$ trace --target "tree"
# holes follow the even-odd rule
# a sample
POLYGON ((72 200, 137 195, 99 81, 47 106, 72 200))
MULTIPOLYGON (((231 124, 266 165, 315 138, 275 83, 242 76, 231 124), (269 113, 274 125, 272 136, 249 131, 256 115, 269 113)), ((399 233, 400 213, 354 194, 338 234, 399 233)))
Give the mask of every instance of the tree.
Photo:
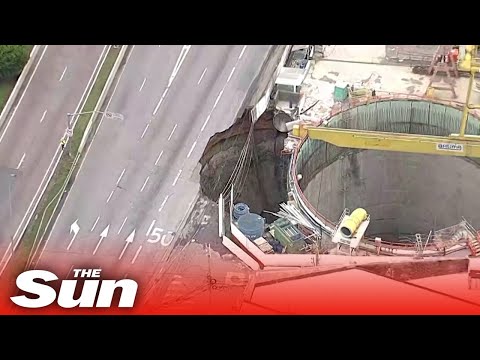
POLYGON ((0 80, 12 78, 19 75, 23 69, 29 58, 29 52, 27 47, 23 45, 0 45, 0 80))

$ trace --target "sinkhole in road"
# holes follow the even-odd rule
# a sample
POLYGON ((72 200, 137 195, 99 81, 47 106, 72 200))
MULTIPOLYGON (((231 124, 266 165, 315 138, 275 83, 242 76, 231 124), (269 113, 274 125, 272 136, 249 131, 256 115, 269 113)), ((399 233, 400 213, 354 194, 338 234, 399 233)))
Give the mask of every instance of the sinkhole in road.
MULTIPOLYGON (((307 139, 298 153, 296 172, 301 175, 300 187, 311 206, 320 214, 332 223, 336 223, 345 209, 365 208, 372 218, 366 235, 381 237, 384 242, 412 241, 416 233, 425 234, 461 223, 463 217, 476 228, 480 228, 480 215, 478 203, 480 175, 480 159, 469 159, 461 157, 380 151, 340 148, 324 142, 307 139)), ((392 100, 372 103, 347 110, 332 117, 328 126, 335 127, 444 136, 458 132, 462 110, 428 101, 392 100)), ((479 134, 479 121, 471 115, 467 134, 479 134)))
MULTIPOLYGON (((234 203, 242 202, 248 204, 250 211, 261 215, 271 222, 277 218, 263 211, 275 212, 279 210, 279 204, 287 201, 287 191, 286 187, 289 158, 281 155, 286 135, 277 131, 273 125, 273 111, 267 111, 256 122, 247 148, 244 166, 240 167, 234 186, 234 203)), ((209 141, 201 158, 200 184, 202 193, 211 200, 216 202, 220 194, 230 183, 230 178, 234 171, 248 138, 251 123, 249 117, 250 109, 247 109, 239 119, 228 129, 220 133, 215 134, 209 141)))

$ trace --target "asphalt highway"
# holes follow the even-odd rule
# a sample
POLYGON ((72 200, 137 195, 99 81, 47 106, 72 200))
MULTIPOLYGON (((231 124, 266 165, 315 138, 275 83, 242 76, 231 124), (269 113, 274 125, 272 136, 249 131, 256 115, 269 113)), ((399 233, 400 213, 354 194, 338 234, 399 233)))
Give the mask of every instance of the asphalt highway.
POLYGON ((110 267, 127 274, 138 269, 144 272, 153 271, 154 258, 160 261, 172 242, 183 218, 199 192, 198 161, 209 139, 214 133, 225 130, 231 125, 267 55, 270 45, 245 46, 241 45, 204 46, 198 45, 159 45, 142 46, 136 45, 130 53, 108 105, 108 111, 122 113, 124 120, 103 118, 78 174, 48 239, 40 250, 36 268, 47 268, 54 263, 58 276, 71 275, 72 269, 84 266, 97 266, 103 269, 110 267))
POLYGON ((93 84, 95 71, 100 66, 107 49, 104 45, 50 45, 41 47, 39 60, 33 67, 31 76, 26 78, 26 87, 19 97, 19 101, 8 116, 0 132, 0 275, 6 265, 24 230, 47 183, 61 152, 59 145, 67 126, 66 113, 75 111, 86 96, 89 85, 93 84))

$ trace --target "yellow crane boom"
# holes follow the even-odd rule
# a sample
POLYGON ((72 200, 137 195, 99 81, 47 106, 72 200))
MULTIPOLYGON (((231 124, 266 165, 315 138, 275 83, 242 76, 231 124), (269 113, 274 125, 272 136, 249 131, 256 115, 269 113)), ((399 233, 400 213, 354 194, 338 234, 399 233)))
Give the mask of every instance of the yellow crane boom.
POLYGON ((475 157, 480 157, 480 136, 472 135, 465 135, 465 130, 467 126, 468 117, 470 109, 478 109, 480 106, 470 105, 470 99, 474 82, 475 73, 480 70, 480 63, 477 57, 477 45, 466 45, 466 55, 459 64, 459 68, 465 69, 470 71, 470 76, 466 102, 463 111, 460 127, 459 134, 452 134, 446 137, 414 134, 369 131, 323 127, 303 127, 300 125, 294 125, 292 132, 294 136, 301 137, 307 136, 311 139, 324 141, 340 147, 376 150, 404 152, 419 153, 441 155, 475 157))

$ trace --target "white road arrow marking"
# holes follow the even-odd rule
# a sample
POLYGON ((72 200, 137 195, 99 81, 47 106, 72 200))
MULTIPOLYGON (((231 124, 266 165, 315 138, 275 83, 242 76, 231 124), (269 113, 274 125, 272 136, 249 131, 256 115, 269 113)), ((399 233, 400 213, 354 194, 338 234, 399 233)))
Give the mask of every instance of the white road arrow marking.
POLYGON ((93 255, 95 255, 104 238, 106 238, 108 236, 108 232, 109 228, 110 225, 107 225, 107 226, 102 232, 100 235, 100 239, 95 248, 93 252, 93 255))
POLYGON ((119 260, 121 260, 129 244, 131 244, 133 242, 135 234, 135 228, 130 235, 129 235, 125 241, 126 241, 126 243, 118 259, 119 260))
POLYGON ((68 251, 71 247, 80 229, 79 225, 78 224, 78 218, 75 222, 71 224, 70 230, 70 234, 74 234, 68 246, 67 245, 67 249, 68 251))

